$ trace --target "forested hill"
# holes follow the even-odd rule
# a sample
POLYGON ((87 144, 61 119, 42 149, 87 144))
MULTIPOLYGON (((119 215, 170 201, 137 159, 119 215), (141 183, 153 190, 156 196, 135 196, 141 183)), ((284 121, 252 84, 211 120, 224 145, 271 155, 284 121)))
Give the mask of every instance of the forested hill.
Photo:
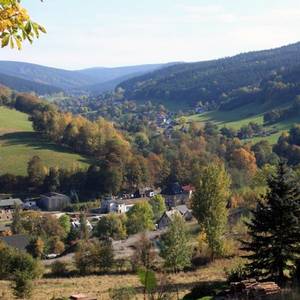
POLYGON ((171 108, 187 108, 195 106, 197 102, 201 101, 203 103, 207 102, 219 105, 223 102, 229 108, 229 103, 233 101, 235 106, 250 102, 256 97, 258 92, 262 101, 266 101, 263 95, 270 91, 270 82, 274 82, 275 90, 279 88, 299 90, 300 77, 296 75, 300 68, 300 43, 294 44, 274 49, 247 53, 216 60, 191 63, 180 64, 172 66, 156 71, 122 82, 119 86, 125 89, 125 98, 133 100, 158 102, 166 105, 171 108), (253 93, 255 97, 250 97, 253 93))
POLYGON ((20 92, 34 92, 40 95, 57 93, 62 91, 62 89, 48 84, 40 83, 9 75, 0 73, 0 85, 3 85, 20 92))
POLYGON ((79 94, 88 93, 99 94, 105 91, 112 90, 121 82, 126 79, 141 75, 147 72, 153 71, 163 67, 163 64, 141 65, 124 67, 106 68, 99 67, 72 71, 44 66, 35 64, 21 62, 7 61, 0 61, 0 71, 1 75, 0 80, 0 84, 6 85, 15 90, 29 92, 33 91, 41 95, 46 93, 47 94, 55 93, 62 90, 71 94, 79 94), (45 85, 54 89, 49 88, 45 90, 45 85))

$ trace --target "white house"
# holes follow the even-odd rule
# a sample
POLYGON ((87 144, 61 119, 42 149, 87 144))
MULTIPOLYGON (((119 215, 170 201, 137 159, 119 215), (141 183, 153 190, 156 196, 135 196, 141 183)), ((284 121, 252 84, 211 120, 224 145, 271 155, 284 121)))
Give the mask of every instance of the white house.
POLYGON ((121 200, 117 200, 111 197, 112 198, 105 198, 101 203, 101 212, 104 213, 110 213, 114 212, 119 213, 121 214, 126 213, 136 204, 140 202, 145 201, 145 198, 127 199, 121 200))

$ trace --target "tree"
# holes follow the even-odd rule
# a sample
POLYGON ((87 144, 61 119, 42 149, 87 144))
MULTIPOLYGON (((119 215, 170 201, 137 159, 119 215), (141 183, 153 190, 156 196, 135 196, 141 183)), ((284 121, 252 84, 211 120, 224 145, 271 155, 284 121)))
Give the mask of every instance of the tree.
POLYGON ((113 239, 117 240, 121 239, 125 239, 127 235, 125 223, 126 223, 126 217, 122 215, 112 213, 102 217, 96 225, 94 234, 101 239, 113 238, 113 239))
POLYGON ((44 190, 47 192, 56 192, 58 189, 60 185, 59 178, 59 173, 57 169, 52 167, 51 167, 49 171, 49 174, 45 177, 44 182, 44 190))
POLYGON ((112 266, 114 262, 114 256, 113 249, 111 241, 107 240, 100 241, 98 240, 91 240, 89 241, 85 241, 80 243, 77 251, 75 254, 75 263, 77 268, 81 274, 87 274, 97 270, 101 271, 105 271, 109 270, 112 266))
POLYGON ((16 205, 15 208, 13 215, 12 223, 11 225, 11 229, 13 233, 14 234, 18 234, 22 233, 23 229, 21 213, 21 209, 20 205, 16 205))
POLYGON ((145 201, 137 203, 133 206, 127 214, 128 219, 127 222, 127 231, 129 234, 133 234, 147 230, 151 230, 154 229, 153 218, 153 212, 151 207, 149 203, 145 201))
POLYGON ((23 41, 28 40, 31 44, 35 37, 38 38, 41 32, 46 33, 45 28, 37 23, 31 20, 29 15, 27 11, 20 4, 20 0, 0 0, 0 39, 2 48, 10 45, 11 48, 17 47, 20 51, 23 41))
POLYGON ((32 186, 32 187, 37 188, 41 187, 44 181, 46 174, 46 169, 42 162, 42 161, 38 156, 34 156, 28 163, 27 169, 28 177, 29 181, 32 186))
POLYGON ((32 294, 33 286, 32 281, 29 275, 25 272, 16 272, 13 278, 14 285, 13 283, 12 287, 14 291, 14 295, 19 299, 28 299, 30 298, 32 294))
MULTIPOLYGON (((185 222, 183 218, 179 215, 175 215, 171 223, 167 232, 162 236, 161 241, 160 250, 160 254, 165 260, 165 267, 176 273, 186 267, 190 266, 191 262, 192 254, 192 248, 190 244, 190 240, 188 232, 186 228, 185 222)), ((177 289, 177 299, 179 299, 178 288, 177 289)))
POLYGON ((69 232, 70 234, 71 228, 71 221, 69 216, 65 214, 65 215, 60 216, 58 220, 60 225, 64 230, 65 234, 65 236, 68 236, 69 232))
POLYGON ((159 195, 155 195, 155 196, 151 198, 149 202, 152 208, 153 213, 154 217, 154 220, 157 221, 163 214, 166 210, 165 200, 163 196, 159 195))
POLYGON ((285 164, 282 161, 278 166, 276 174, 268 180, 268 190, 267 194, 258 200, 257 207, 253 212, 253 217, 251 221, 247 223, 251 240, 243 242, 243 249, 251 253, 246 257, 251 261, 247 266, 252 273, 263 278, 267 278, 271 277, 281 282, 285 280, 286 276, 290 275, 294 268, 294 264, 300 253, 299 243, 300 239, 300 197, 299 186, 294 176, 285 164))
POLYGON ((80 220, 79 218, 80 226, 80 230, 79 228, 80 234, 81 239, 87 240, 89 236, 89 230, 87 225, 87 221, 85 212, 81 212, 80 215, 80 220))
POLYGON ((184 219, 180 215, 175 215, 174 218, 170 224, 167 232, 162 236, 161 243, 160 255, 165 259, 165 266, 170 269, 175 273, 191 265, 192 249, 190 243, 189 234, 188 234, 184 219))
POLYGON ((196 185, 196 191, 192 199, 192 207, 193 213, 201 227, 206 234, 209 246, 211 250, 211 257, 213 260, 216 254, 221 254, 222 250, 222 237, 226 226, 228 213, 226 208, 230 192, 230 185, 231 181, 229 176, 227 173, 223 164, 211 164, 204 169, 199 178, 196 185))
POLYGON ((108 271, 113 266, 114 262, 114 252, 111 240, 107 239, 108 240, 103 240, 96 243, 96 254, 95 252, 97 265, 100 271, 108 271))
POLYGON ((37 237, 38 238, 33 238, 28 246, 28 251, 33 257, 37 258, 41 258, 44 253, 45 244, 43 240, 41 238, 37 237))
POLYGON ((77 250, 75 254, 75 264, 77 269, 81 275, 84 275, 90 273, 94 270, 95 270, 95 263, 94 258, 92 254, 93 243, 90 241, 81 241, 78 246, 77 250))
POLYGON ((144 231, 141 235, 141 236, 135 245, 135 253, 132 259, 132 263, 135 268, 140 267, 147 269, 151 269, 154 265, 154 261, 156 257, 156 253, 154 245, 152 241, 150 240, 145 232, 144 231))

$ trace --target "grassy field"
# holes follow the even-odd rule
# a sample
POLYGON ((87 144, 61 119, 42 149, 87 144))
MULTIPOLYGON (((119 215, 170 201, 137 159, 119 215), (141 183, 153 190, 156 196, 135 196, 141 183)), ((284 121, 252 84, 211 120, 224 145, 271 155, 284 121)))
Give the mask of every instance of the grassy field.
MULTIPOLYGON (((135 288, 138 292, 137 299, 143 299, 142 293, 142 289, 137 276, 133 274, 123 274, 121 275, 116 274, 112 275, 106 275, 79 277, 67 278, 56 278, 52 279, 48 278, 35 281, 34 285, 33 300, 38 300, 42 299, 49 300, 53 297, 68 297, 73 294, 82 293, 95 297, 99 300, 104 300, 109 299, 109 289, 112 288, 128 286, 135 288)), ((225 275, 224 268, 229 267, 236 263, 237 259, 223 259, 199 268, 195 271, 187 272, 186 273, 182 272, 170 277, 172 291, 176 285, 177 286, 181 297, 188 293, 193 287, 199 283, 210 281, 211 282, 216 282, 225 281, 225 275)), ((5 281, 0 281, 0 299, 5 300, 10 300, 14 299, 9 288, 9 282, 5 281)))
POLYGON ((17 111, 2 107, 0 107, 0 174, 6 173, 10 173, 18 175, 25 175, 26 173, 27 163, 33 156, 38 155, 44 162, 48 166, 56 166, 64 168, 70 168, 73 166, 79 166, 84 167, 88 165, 88 160, 80 155, 71 152, 63 147, 57 146, 44 140, 41 135, 33 131, 31 122, 28 121, 28 116, 17 111))
MULTIPOLYGON (((186 119, 190 122, 192 121, 197 122, 206 122, 211 121, 217 123, 221 127, 225 126, 229 128, 239 129, 250 122, 254 122, 259 124, 263 124, 263 111, 258 110, 252 105, 250 106, 245 106, 241 108, 230 111, 213 111, 205 113, 190 116, 186 119)), ((282 132, 288 130, 296 123, 300 123, 300 118, 295 118, 287 121, 280 122, 273 125, 265 127, 268 130, 276 130, 277 132, 270 135, 266 137, 256 137, 250 140, 256 142, 263 140, 268 140, 272 144, 276 143, 282 132)))

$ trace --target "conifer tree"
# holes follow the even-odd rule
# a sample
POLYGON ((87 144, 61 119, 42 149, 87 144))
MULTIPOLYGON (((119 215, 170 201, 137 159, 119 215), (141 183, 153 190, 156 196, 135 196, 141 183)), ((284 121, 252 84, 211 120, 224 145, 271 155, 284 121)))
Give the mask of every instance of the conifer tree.
POLYGON ((262 279, 269 278, 273 278, 282 283, 293 270, 295 261, 300 254, 300 249, 299 245, 300 239, 300 193, 299 186, 295 180, 291 171, 282 161, 277 168, 277 173, 268 180, 268 190, 267 194, 258 200, 257 208, 253 212, 253 217, 251 222, 247 223, 249 229, 250 241, 243 241, 243 245, 242 249, 251 252, 246 256, 250 261, 247 266, 252 274, 257 276, 262 279))

